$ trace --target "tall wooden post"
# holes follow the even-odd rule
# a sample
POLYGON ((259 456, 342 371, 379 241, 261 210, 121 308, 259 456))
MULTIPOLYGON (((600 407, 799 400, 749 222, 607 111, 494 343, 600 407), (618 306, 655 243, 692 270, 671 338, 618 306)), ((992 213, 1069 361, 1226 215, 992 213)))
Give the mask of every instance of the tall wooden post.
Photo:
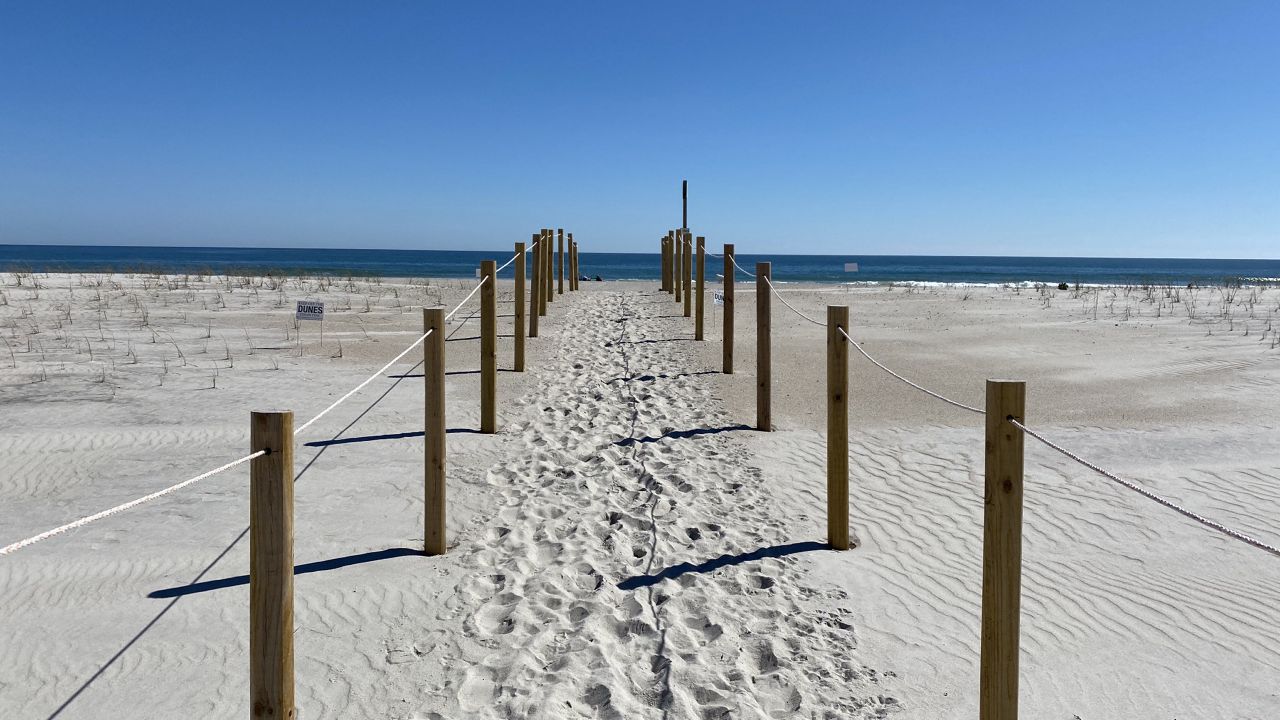
POLYGON ((515 367, 517 373, 525 373, 525 242, 516 242, 516 322, 512 324, 515 328, 516 344, 515 356, 512 357, 512 363, 515 367))
POLYGON ((675 283, 676 271, 676 250, 677 246, 675 232, 669 231, 667 239, 667 250, 668 254, 667 261, 667 292, 673 294, 677 292, 675 283))
POLYGON ((829 305, 827 311, 827 393, 828 397, 827 444, 828 538, 829 543, 834 550, 849 550, 848 483, 848 343, 841 331, 848 332, 849 307, 829 305))
POLYGON ((540 260, 541 239, 539 234, 532 234, 532 250, 530 259, 532 275, 529 297, 529 327, 528 336, 532 338, 538 336, 539 301, 541 283, 540 260))
POLYGON ((539 245, 539 275, 540 281, 539 304, 539 314, 543 316, 547 315, 547 305, 550 300, 549 295, 550 286, 549 279, 550 265, 548 261, 551 243, 549 231, 544 229, 542 233, 539 245))
POLYGON ((692 300, 693 250, 692 246, 693 236, 686 231, 683 238, 683 257, 682 276, 681 280, 684 285, 684 317, 692 317, 692 300))
POLYGON ((423 345, 424 353, 424 550, 427 555, 443 555, 446 551, 446 492, 445 471, 446 467, 445 344, 446 336, 445 313, 444 309, 423 309, 424 332, 430 332, 423 345))
POLYGON ((756 302, 757 316, 757 429, 763 431, 771 431, 771 346, 770 342, 771 324, 771 296, 767 280, 771 274, 771 262, 758 262, 756 266, 757 284, 756 302))
POLYGON ((554 283, 555 277, 554 267, 555 249, 555 233, 554 229, 547 228, 547 247, 544 257, 546 274, 545 275, 546 290, 545 297, 546 302, 551 303, 555 301, 555 287, 554 283))
POLYGON ((661 256, 660 265, 660 290, 668 293, 670 289, 668 281, 669 267, 668 268, 669 258, 669 241, 667 237, 663 237, 660 241, 661 256))
POLYGON ((696 238, 697 245, 696 270, 696 286, 695 307, 696 311, 695 330, 695 340, 704 340, 704 311, 705 239, 702 235, 696 238))
POLYGON ((986 389, 985 489, 980 674, 980 720, 1016 720, 1018 713, 1019 638, 1023 495, 1023 432, 1008 421, 1010 417, 1024 422, 1025 383, 1016 381, 988 380, 986 389))
POLYGON ((734 328, 734 299, 735 279, 733 260, 734 244, 724 244, 723 249, 724 268, 723 273, 724 303, 723 308, 723 331, 722 336, 723 374, 733 374, 734 328))
POLYGON ((481 433, 492 434, 496 432, 497 340, 496 299, 496 260, 483 260, 481 264, 482 286, 480 291, 481 301, 481 348, 480 359, 481 381, 481 433))
POLYGON ((293 607, 293 508, 294 486, 293 457, 293 413, 285 412, 252 412, 250 439, 251 451, 268 453, 250 461, 250 666, 251 718, 296 718, 293 638, 294 630, 293 607))
POLYGON ((570 252, 570 289, 576 292, 579 288, 578 253, 578 245, 573 239, 572 233, 569 234, 570 252))
POLYGON ((564 294, 565 257, 565 235, 563 229, 558 229, 557 281, 557 294, 564 294))
POLYGON ((673 242, 673 274, 674 298, 677 303, 681 302, 683 291, 683 282, 681 279, 681 271, 683 254, 682 250, 683 244, 683 231, 675 231, 673 242))

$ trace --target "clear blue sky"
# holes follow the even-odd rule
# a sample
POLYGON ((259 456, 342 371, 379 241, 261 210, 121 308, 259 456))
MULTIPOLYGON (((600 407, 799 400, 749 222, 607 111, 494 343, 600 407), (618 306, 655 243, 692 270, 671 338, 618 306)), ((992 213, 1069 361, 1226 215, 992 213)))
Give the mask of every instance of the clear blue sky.
POLYGON ((690 225, 713 244, 735 241, 742 252, 1280 257, 1280 2, 984 2, 467 3, 463 2, 287 3, 176 2, 70 3, 43 0, 0 5, 0 242, 500 249, 546 224, 571 228, 587 250, 654 250, 658 234, 679 224, 679 180, 691 181, 690 225))

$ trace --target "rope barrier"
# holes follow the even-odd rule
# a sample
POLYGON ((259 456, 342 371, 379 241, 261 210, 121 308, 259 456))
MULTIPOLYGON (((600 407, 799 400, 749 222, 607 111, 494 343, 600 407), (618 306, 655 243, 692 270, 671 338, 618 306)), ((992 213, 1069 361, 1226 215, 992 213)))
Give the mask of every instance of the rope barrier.
POLYGON ((1280 548, 1263 542, 1201 515, 1119 476, 1089 461, 1046 438, 1010 416, 1007 421, 1028 435, 1050 448, 1091 470, 1141 495, 1208 527, 1214 529, 1240 541, 1276 555, 1280 557, 1280 548))
MULTIPOLYGON (((235 467, 262 455, 266 452, 260 451, 235 460, 219 467, 150 494, 19 541, 0 548, 0 556, 7 555, 41 541, 148 502, 235 467)), ((433 330, 427 330, 405 349, 374 373, 294 431, 296 437, 327 414, 380 376, 429 337, 433 330)), ((481 288, 489 280, 486 275, 456 307, 446 315, 446 320, 452 318, 481 288)), ((502 267, 508 266, 517 257, 518 253, 502 267)))
POLYGON ((959 408, 981 415, 986 415, 984 410, 953 400, 920 385, 902 376, 878 361, 869 354, 841 328, 837 328, 841 335, 864 357, 873 364, 904 383, 932 397, 959 408))
POLYGON ((788 308, 802 318, 814 324, 825 327, 826 323, 814 319, 806 315, 797 309, 785 300, 773 285, 769 277, 765 276, 764 279, 775 296, 788 308))

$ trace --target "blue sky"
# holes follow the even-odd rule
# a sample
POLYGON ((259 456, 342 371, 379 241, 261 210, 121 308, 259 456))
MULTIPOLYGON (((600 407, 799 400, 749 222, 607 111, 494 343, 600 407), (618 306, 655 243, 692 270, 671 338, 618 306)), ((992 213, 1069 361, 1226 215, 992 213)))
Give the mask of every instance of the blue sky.
POLYGON ((1280 2, 1154 3, 753 2, 693 3, 124 3, 11 2, 0 6, 0 243, 230 245, 488 249, 507 246, 545 225, 571 228, 587 250, 651 251, 660 233, 679 224, 679 182, 691 182, 690 225, 712 243, 735 242, 742 252, 1280 257, 1280 2))

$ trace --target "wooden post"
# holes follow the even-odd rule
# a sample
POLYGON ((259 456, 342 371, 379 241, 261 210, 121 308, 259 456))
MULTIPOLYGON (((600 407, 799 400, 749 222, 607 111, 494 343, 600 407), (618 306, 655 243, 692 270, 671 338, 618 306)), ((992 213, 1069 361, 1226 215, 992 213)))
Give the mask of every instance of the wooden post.
POLYGON ((550 267, 548 262, 549 250, 551 244, 549 231, 544 229, 541 236, 539 247, 540 254, 538 259, 539 265, 539 279, 540 283, 539 294, 539 314, 544 317, 547 313, 547 305, 550 299, 548 296, 550 287, 548 274, 550 267))
POLYGON ((294 490, 293 445, 293 413, 285 412, 251 412, 251 452, 264 451, 268 453, 250 461, 250 662, 251 718, 295 718, 293 586, 293 504, 294 490))
POLYGON ((554 269, 555 247, 555 233, 554 229, 547 228, 547 247, 544 255, 545 269, 545 298, 546 302, 551 303, 555 301, 555 287, 554 282, 555 276, 554 269))
POLYGON ((565 234, 563 229, 558 229, 557 283, 557 294, 564 294, 565 257, 565 234))
POLYGON ((771 299, 769 287, 766 281, 771 275, 771 262, 758 262, 756 266, 757 284, 756 302, 757 316, 757 429, 763 431, 771 431, 771 349, 770 342, 771 320, 771 299))
POLYGON ((535 233, 532 237, 532 251, 530 259, 532 275, 529 299, 529 329, 528 336, 532 338, 538 336, 539 300, 541 289, 540 256, 539 254, 541 250, 540 235, 535 233))
POLYGON ((670 271, 670 241, 668 236, 661 239, 661 278, 660 287, 663 292, 671 292, 669 279, 670 271))
POLYGON ((673 242, 673 272, 674 298, 677 303, 682 301, 683 283, 680 277, 683 253, 682 250, 683 231, 675 231, 673 242))
POLYGON ((734 324, 734 290, 736 281, 733 262, 734 244, 724 244, 723 249, 724 268, 723 273, 724 301, 723 310, 723 331, 722 336, 723 374, 733 374, 734 324))
POLYGON ((481 303, 481 346, 480 359, 481 381, 481 433, 496 434, 497 336, 496 303, 496 260, 485 260, 481 262, 482 286, 480 291, 481 303))
POLYGON ((834 550, 849 550, 848 483, 848 343, 841 331, 848 332, 849 307, 829 305, 827 309, 827 392, 828 396, 827 445, 828 538, 828 542, 834 550))
POLYGON ((676 243, 674 231, 669 231, 667 238, 667 261, 666 276, 667 292, 673 294, 676 292, 675 279, 676 256, 675 255, 676 243))
POLYGON ((573 239, 572 232, 568 236, 569 240, 570 260, 570 291, 577 291, 579 282, 577 247, 577 243, 573 239))
POLYGON ((423 310, 424 332, 431 332, 424 342, 424 431, 425 453, 424 494, 424 550, 427 555, 443 555, 446 551, 446 490, 445 473, 446 463, 445 350, 446 330, 444 309, 435 308, 423 310))
POLYGON ((696 240, 697 244, 696 273, 696 301, 695 340, 704 340, 704 285, 705 263, 705 238, 699 235, 696 240))
POLYGON ((514 267, 514 320, 513 324, 514 334, 514 349, 513 364, 515 372, 523 372, 525 368, 525 318, 524 299, 526 282, 525 273, 525 260, 526 244, 518 241, 515 245, 516 257, 514 267))
POLYGON ((684 317, 692 317, 692 275, 693 277, 692 247, 693 236, 686 231, 683 240, 683 260, 681 281, 684 285, 684 317))
POLYGON ((986 388, 985 488, 980 674, 980 720, 1016 720, 1018 712, 1019 637, 1023 494, 1023 432, 1008 421, 1012 417, 1022 423, 1024 419, 1025 383, 1016 381, 988 380, 986 388))

